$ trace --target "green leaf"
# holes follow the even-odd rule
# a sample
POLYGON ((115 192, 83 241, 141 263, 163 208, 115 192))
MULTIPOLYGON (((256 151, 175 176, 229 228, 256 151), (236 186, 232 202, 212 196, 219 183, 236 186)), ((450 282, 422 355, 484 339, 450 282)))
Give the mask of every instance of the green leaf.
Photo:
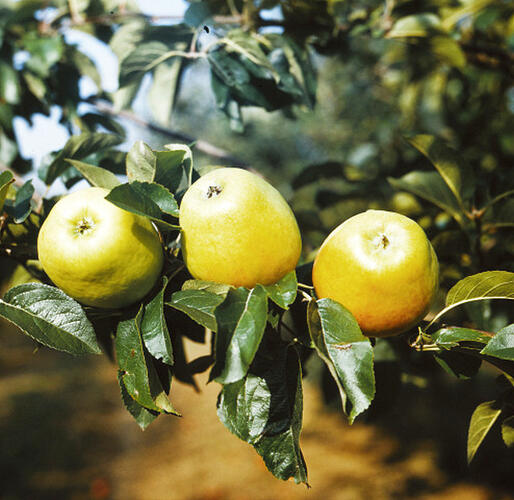
POLYGON ((501 431, 503 440, 508 448, 514 447, 514 416, 509 416, 511 417, 506 418, 502 423, 501 431))
MULTIPOLYGON (((435 56, 443 62, 450 65, 461 69, 465 67, 467 63, 466 55, 465 54, 458 42, 451 37, 444 35, 432 36, 429 41, 430 45, 430 49, 435 56)), ((468 186, 473 189, 473 183, 469 181, 468 186)), ((465 176, 464 180, 472 181, 472 177, 466 178, 465 176)), ((469 172, 472 173, 471 169, 469 172)))
POLYGON ((26 334, 38 342, 48 347, 75 355, 92 354, 97 354, 101 352, 98 346, 93 328, 80 304, 55 287, 38 283, 27 283, 11 288, 0 302, 0 315, 17 326, 26 334))
POLYGON ((182 290, 202 290, 216 294, 222 296, 224 299, 231 288, 230 285, 207 281, 201 280, 186 280, 182 286, 182 290))
POLYGON ((215 342, 216 361, 210 374, 210 380, 215 380, 220 383, 226 384, 238 381, 245 376, 258 348, 265 330, 267 318, 267 295, 262 286, 258 285, 250 290, 244 288, 230 289, 223 303, 216 308, 215 314, 218 327, 215 342))
POLYGON ((167 229, 177 229, 178 226, 168 223, 164 218, 166 214, 178 217, 178 206, 173 195, 164 187, 159 184, 135 181, 115 187, 106 197, 107 200, 119 207, 135 214, 146 217, 159 223, 167 229))
POLYGON ((13 218, 16 224, 24 222, 31 212, 31 206, 32 196, 34 192, 34 188, 32 184, 32 180, 28 180, 22 187, 18 189, 14 200, 6 200, 4 208, 9 215, 13 218))
POLYGON ((129 182, 135 181, 146 182, 153 182, 154 180, 156 167, 156 158, 151 148, 142 141, 136 141, 128 153, 126 160, 126 172, 129 182))
POLYGON ((487 271, 464 278, 451 288, 446 297, 446 306, 454 305, 464 303, 471 300, 475 300, 484 298, 509 299, 514 300, 514 273, 505 271, 487 271))
POLYGON ((434 358, 438 363, 447 373, 460 379, 468 379, 476 375, 480 368, 482 361, 480 358, 471 356, 468 354, 452 350, 443 350, 434 354, 434 358))
POLYGON ((130 395, 127 390, 123 378, 123 372, 118 370, 118 380, 121 392, 122 400, 126 408, 136 421, 142 430, 145 430, 157 417, 160 413, 155 411, 149 410, 135 401, 130 395))
POLYGON ((171 301, 166 304, 185 313, 192 319, 201 325, 215 332, 217 331, 217 326, 215 314, 216 307, 222 303, 225 297, 205 290, 184 290, 173 293, 171 301))
POLYGON ((387 178, 391 185, 396 189, 410 192, 434 204, 450 214, 461 225, 464 220, 464 215, 458 200, 438 172, 434 172, 412 171, 398 179, 387 178))
POLYGON ((468 432, 467 451, 467 459, 468 463, 471 463, 478 449, 489 431, 498 418, 501 412, 501 410, 495 401, 489 401, 478 405, 472 415, 468 432))
POLYGON ((348 310, 338 303, 327 298, 309 302, 308 310, 308 324, 311 338, 318 353, 328 367, 338 386, 342 400, 343 410, 348 413, 347 403, 350 402, 351 406, 348 417, 351 424, 357 416, 368 408, 375 395, 375 383, 373 365, 373 350, 369 339, 363 335, 355 319, 348 310))
POLYGON ((23 71, 22 75, 29 90, 38 100, 43 101, 47 92, 47 88, 44 80, 29 71, 23 71))
POLYGON ((9 166, 15 159, 18 153, 18 148, 16 142, 11 140, 0 128, 0 163, 4 165, 9 166))
POLYGON ((296 483, 307 482, 307 474, 306 465, 299 444, 299 440, 302 424, 302 414, 303 406, 301 369, 297 354, 294 348, 275 343, 264 338, 247 375, 241 380, 224 386, 218 399, 218 415, 223 424, 233 433, 241 439, 251 444, 262 457, 268 469, 278 478, 285 480, 293 477, 296 483))
POLYGON ((161 289, 144 307, 141 323, 141 332, 144 343, 150 354, 157 359, 161 360, 168 365, 172 366, 174 362, 173 357, 173 351, 169 333, 163 311, 164 305, 164 293, 168 283, 167 277, 163 277, 161 289))
POLYGON ((474 183, 471 175, 472 171, 463 165, 461 159, 456 151, 446 145, 442 140, 430 135, 418 135, 407 139, 409 143, 430 160, 458 201, 462 206, 462 200, 472 196, 474 183))
POLYGON ((441 21, 437 15, 430 13, 420 13, 401 18, 396 21, 390 31, 385 35, 389 38, 418 37, 425 37, 439 30, 441 25, 441 21))
POLYGON ((0 215, 3 211, 4 203, 10 186, 14 181, 12 172, 6 170, 0 174, 0 215))
POLYGON ((470 343, 482 345, 486 344, 491 340, 490 336, 486 335, 482 332, 475 330, 466 328, 454 327, 447 327, 439 330, 432 334, 432 338, 437 345, 439 347, 443 349, 451 349, 458 346, 462 343, 470 343))
POLYGON ((179 86, 180 76, 183 72, 184 64, 184 58, 176 58, 170 62, 165 62, 156 67, 154 71, 152 85, 149 91, 148 96, 151 111, 158 124, 165 126, 169 126, 179 86))
POLYGON ((25 66, 40 77, 45 78, 49 77, 50 68, 60 60, 63 55, 64 47, 62 36, 40 36, 34 31, 30 31, 22 38, 22 43, 25 49, 30 53, 30 57, 25 66))
POLYGON ((481 352, 482 354, 511 361, 514 361, 514 324, 511 324, 498 331, 481 352))
POLYGON ((187 145, 181 144, 165 144, 166 151, 154 151, 156 158, 156 168, 155 181, 169 189, 173 193, 177 193, 181 190, 186 190, 192 182, 193 162, 191 149, 187 145))
POLYGON ((150 410, 178 415, 166 395, 151 359, 144 346, 141 331, 141 324, 143 312, 143 305, 135 317, 120 322, 118 325, 115 344, 116 350, 116 355, 124 384, 127 391, 136 402, 150 410))
POLYGON ((68 159, 66 161, 79 171, 86 180, 93 186, 104 188, 110 190, 121 184, 121 181, 117 178, 115 174, 106 169, 76 160, 68 159))
POLYGON ((102 83, 100 74, 94 62, 85 54, 77 49, 71 51, 71 57, 75 65, 81 74, 81 75, 89 77, 94 83, 100 92, 102 88, 102 83))
POLYGON ((6 102, 14 105, 20 103, 21 90, 17 71, 5 62, 0 59, 0 102, 6 102))
POLYGON ((274 302, 280 307, 284 309, 288 309, 288 306, 295 301, 297 292, 297 280, 295 271, 292 271, 285 275, 281 280, 274 284, 266 286, 264 288, 271 299, 274 302))
POLYGON ((70 137, 62 150, 57 155, 47 169, 45 178, 43 180, 48 185, 52 184, 69 166, 65 159, 82 159, 92 154, 112 147, 121 143, 124 139, 118 135, 101 133, 84 133, 79 135, 70 137))

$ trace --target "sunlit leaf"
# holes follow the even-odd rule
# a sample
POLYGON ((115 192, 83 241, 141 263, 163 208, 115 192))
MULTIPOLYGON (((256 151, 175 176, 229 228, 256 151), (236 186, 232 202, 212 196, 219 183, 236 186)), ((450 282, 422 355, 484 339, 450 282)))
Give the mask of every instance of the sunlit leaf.
POLYGON ((415 14, 398 19, 386 36, 389 38, 416 37, 425 37, 440 29, 441 23, 439 18, 437 15, 430 13, 422 13, 418 14, 415 14))
POLYGON ((216 318, 214 313, 217 306, 223 302, 224 296, 213 293, 203 290, 184 290, 173 293, 171 301, 166 304, 185 313, 192 319, 201 325, 213 331, 217 330, 216 318))
POLYGON ((100 354, 100 349, 97 343, 95 333, 91 324, 81 306, 74 300, 55 287, 38 283, 27 283, 15 287, 9 290, 0 302, 0 315, 17 326, 26 334, 38 342, 48 347, 76 355, 91 354, 100 354))
POLYGON ((357 416, 368 408, 375 395, 375 382, 373 364, 373 350, 368 338, 363 335, 354 317, 340 304, 330 299, 322 299, 309 302, 307 315, 310 335, 319 355, 327 365, 338 386, 342 400, 343 410, 347 413, 351 424, 357 416))
POLYGON ((118 371, 118 382, 119 382, 122 400, 126 408, 136 421, 143 431, 159 416, 159 412, 150 410, 139 404, 136 400, 131 397, 126 388, 123 379, 123 371, 118 371))
POLYGON ((491 337, 483 333, 483 332, 467 328, 453 327, 447 327, 439 330, 432 334, 432 338, 438 347, 445 349, 450 349, 464 343, 471 343, 479 345, 487 344, 491 339, 491 337))
POLYGON ((283 309, 287 309, 289 305, 295 301, 297 292, 297 287, 296 272, 291 271, 275 284, 264 286, 264 288, 273 302, 283 309))
POLYGON ((231 287, 230 285, 224 284, 201 280, 186 280, 182 286, 182 290, 202 290, 216 294, 220 295, 224 298, 227 294, 231 287))
POLYGON ((265 330, 267 318, 267 295, 262 286, 258 285, 254 289, 239 288, 229 290, 224 302, 217 307, 215 312, 217 327, 215 342, 216 361, 210 374, 210 380, 215 380, 220 383, 227 384, 238 381, 244 377, 256 353, 265 330))
POLYGON ((511 417, 506 418, 502 423, 501 431, 503 440, 506 445, 510 448, 514 447, 514 416, 509 416, 511 417))
POLYGON ((118 325, 115 344, 116 348, 116 355, 125 388, 132 398, 142 406, 150 410, 178 415, 166 395, 151 359, 144 345, 141 333, 141 323, 143 312, 142 306, 135 317, 121 321, 118 325))
POLYGON ((478 449, 486 436, 498 418, 501 412, 501 410, 495 401, 488 401, 477 406, 472 415, 468 431, 467 452, 467 458, 469 464, 472 461, 478 449))
POLYGON ((14 181, 12 173, 9 171, 5 171, 0 174, 0 214, 2 213, 5 200, 10 186, 14 181))
POLYGON ((56 178, 60 176, 70 165, 64 159, 82 159, 92 154, 112 147, 121 143, 124 139, 118 135, 101 133, 85 133, 70 137, 62 150, 57 155, 47 169, 44 181, 47 185, 52 184, 56 178))
POLYGON ((498 331, 481 352, 482 354, 511 361, 514 361, 514 324, 511 324, 498 331))
POLYGON ((431 161, 454 195, 461 204, 463 199, 468 198, 472 193, 473 180, 471 175, 472 171, 463 165, 461 158, 457 152, 446 145, 442 140, 430 135, 418 135, 407 139, 410 143, 431 161))
POLYGON ((388 178, 392 186, 400 190, 407 191, 433 203, 454 217, 457 222, 462 223, 465 218, 458 200, 438 172, 412 171, 398 179, 388 178))
POLYGON ((164 305, 164 293, 168 283, 168 279, 164 277, 160 291, 144 306, 141 322, 141 333, 145 345, 151 355, 169 365, 173 365, 173 351, 170 336, 163 311, 164 305))
POLYGON ((76 160, 69 160, 65 160, 75 167, 91 185, 111 190, 115 187, 121 184, 121 181, 113 173, 106 169, 76 160))
POLYGON ((487 271, 464 278, 451 288, 446 297, 446 305, 449 306, 475 299, 486 298, 514 299, 514 273, 505 271, 487 271))
POLYGON ((164 226, 164 228, 172 230, 179 227, 170 223, 165 220, 165 214, 178 217, 178 205, 173 195, 164 187, 159 184, 135 181, 130 183, 120 185, 111 190, 106 199, 121 208, 128 211, 151 219, 164 226))
POLYGON ((150 182, 154 181, 156 165, 156 158, 151 148, 142 141, 136 141, 127 154, 126 163, 126 171, 129 182, 135 181, 146 182, 150 182))

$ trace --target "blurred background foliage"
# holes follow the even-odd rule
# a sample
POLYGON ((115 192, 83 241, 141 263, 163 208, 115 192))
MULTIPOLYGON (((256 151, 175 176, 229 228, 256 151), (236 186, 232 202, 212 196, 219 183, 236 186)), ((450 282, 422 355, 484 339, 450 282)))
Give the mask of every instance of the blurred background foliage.
MULTIPOLYGON (((508 0, 361 0, 221 0, 189 1, 184 16, 146 14, 134 0, 0 0, 0 169, 14 172, 16 181, 7 194, 6 207, 21 206, 23 183, 30 178, 40 194, 72 188, 82 177, 70 166, 56 183, 46 175, 58 152, 34 159, 22 154, 24 138, 15 124, 21 120, 31 126, 39 114, 56 117, 69 135, 107 133, 117 136, 100 149, 70 149, 70 156, 122 173, 125 152, 137 138, 157 149, 172 141, 192 144, 197 169, 204 172, 214 165, 242 165, 262 173, 288 198, 298 219, 304 240, 304 261, 308 263, 327 234, 344 219, 368 208, 384 208, 403 213, 417 220, 427 232, 440 258, 443 290, 468 274, 491 269, 514 270, 514 73, 514 4, 508 0), (406 139, 417 134, 430 134, 453 149, 471 188, 465 221, 460 223, 432 192, 433 184, 413 183, 412 172, 434 173, 432 163, 406 139), (119 86, 107 89, 98 61, 106 51, 119 66, 119 86), (96 58, 87 47, 100 42, 96 58), (77 31, 85 35, 79 45, 73 40, 77 31)), ((401 378, 417 390, 426 384, 421 377, 437 368, 418 355, 408 357, 397 344, 395 356, 405 357, 405 373, 383 378, 385 386, 378 393, 374 408, 391 407, 388 385, 401 378)), ((455 314, 475 327, 495 332, 513 318, 507 305, 486 303, 455 314)), ((32 245, 40 221, 33 215, 14 231, 24 233, 23 244, 32 245)), ((0 269, 5 286, 13 267, 2 258, 0 269)), ((14 281, 26 279, 20 267, 14 281)), ((490 374, 481 384, 490 385, 494 374, 490 374)), ((386 348, 382 363, 388 363, 390 352, 386 348)), ((450 387, 437 379, 433 387, 450 387)), ((25 266, 37 273, 32 260, 25 266)), ((325 396, 330 399, 331 387, 325 387, 325 396)), ((413 397, 406 389, 403 398, 413 397)))

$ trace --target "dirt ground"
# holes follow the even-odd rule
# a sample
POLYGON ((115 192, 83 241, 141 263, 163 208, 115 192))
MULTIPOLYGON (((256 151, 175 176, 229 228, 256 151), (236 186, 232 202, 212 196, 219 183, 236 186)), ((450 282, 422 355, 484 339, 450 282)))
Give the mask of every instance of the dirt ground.
MULTIPOLYGON (((183 414, 183 418, 161 416, 143 433, 121 404, 114 367, 105 356, 75 358, 43 348, 34 353, 34 343, 8 326, 0 325, 0 500, 12 499, 223 500, 325 499, 330 500, 399 499, 504 500, 514 498, 514 459, 494 443, 485 448, 476 465, 468 469, 465 464, 466 429, 473 405, 480 401, 469 384, 463 392, 472 394, 468 403, 458 396, 459 387, 435 391, 445 401, 452 401, 452 408, 439 409, 432 396, 422 399, 423 391, 416 389, 404 396, 416 402, 414 412, 393 412, 385 419, 347 425, 339 412, 324 405, 318 387, 307 381, 304 385, 304 426, 301 443, 308 467, 310 488, 274 479, 252 448, 229 433, 218 420, 215 405, 218 389, 216 384, 205 385, 205 376, 199 377, 200 394, 179 382, 172 387, 172 402, 183 414)), ((192 344, 187 347, 196 354, 204 347, 192 344)))

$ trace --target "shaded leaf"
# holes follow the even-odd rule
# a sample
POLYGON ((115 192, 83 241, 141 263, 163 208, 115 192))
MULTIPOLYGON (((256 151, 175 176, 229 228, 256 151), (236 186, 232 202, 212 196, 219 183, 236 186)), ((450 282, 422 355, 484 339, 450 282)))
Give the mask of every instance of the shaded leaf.
POLYGON ((216 362, 210 374, 210 379, 225 384, 235 382, 244 377, 256 353, 265 330, 267 318, 267 295, 262 286, 258 285, 250 290, 244 288, 230 289, 223 303, 216 308, 215 315, 218 328, 215 341, 216 362))
POLYGON ((119 83, 120 87, 125 87, 126 85, 131 84, 134 80, 138 80, 143 77, 145 73, 149 71, 166 59, 166 55, 170 50, 166 44, 158 41, 149 41, 151 42, 142 43, 138 45, 121 61, 119 77, 119 83))
POLYGON ((180 190, 186 190, 192 182, 193 166, 193 161, 191 149, 187 145, 181 144, 165 144, 166 151, 153 151, 157 159, 155 181, 168 188, 172 193, 176 193, 180 190))
POLYGON ((150 354, 157 359, 161 360, 168 365, 173 365, 173 351, 170 336, 163 311, 164 305, 164 293, 168 283, 167 277, 163 277, 161 289, 144 307, 141 323, 141 332, 144 343, 150 354))
POLYGON ((480 368, 482 361, 480 358, 467 355, 461 352, 457 352, 452 350, 443 350, 434 354, 434 358, 438 363, 447 373, 460 379, 468 379, 476 375, 480 368))
POLYGON ((368 338, 363 335, 355 319, 348 310, 338 303, 330 299, 322 299, 309 302, 307 315, 310 335, 316 349, 320 356, 327 365, 339 388, 344 411, 348 412, 347 403, 351 404, 348 416, 351 424, 357 416, 368 408, 375 394, 375 383, 373 367, 373 350, 368 338))
POLYGON ((176 58, 169 62, 165 62, 156 67, 154 71, 152 85, 148 94, 148 98, 151 110, 154 117, 158 123, 164 126, 169 126, 179 86, 180 76, 183 70, 184 62, 184 58, 176 58))
POLYGON ((115 174, 104 168, 92 165, 76 160, 67 159, 66 161, 79 171, 86 180, 93 186, 104 188, 109 190, 121 184, 121 181, 117 178, 115 174))
POLYGON ((213 331, 217 330, 216 318, 214 313, 217 306, 224 301, 224 296, 213 293, 203 290, 183 290, 173 293, 171 301, 166 304, 185 313, 192 319, 201 325, 213 331))
POLYGON ((511 361, 514 361, 514 324, 511 324, 498 331, 481 352, 482 354, 511 361))
POLYGON ((295 301, 297 292, 297 280, 295 271, 291 271, 275 284, 269 285, 264 287, 270 299, 283 309, 288 309, 288 306, 295 301))
POLYGON ((467 451, 467 460, 469 464, 472 461, 478 449, 486 436, 498 418, 501 412, 501 410, 495 401, 487 401, 477 406, 472 415, 468 432, 467 451))
POLYGON ((32 180, 29 180, 21 187, 16 191, 16 195, 14 200, 5 200, 5 211, 13 218, 15 223, 22 223, 31 214, 31 206, 32 196, 34 193, 34 188, 32 184, 32 180))
POLYGON ((234 383, 224 385, 218 400, 218 415, 223 424, 233 433, 241 439, 253 445, 257 452, 262 456, 267 467, 276 477, 285 480, 293 477, 297 483, 307 481, 307 469, 298 443, 301 430, 303 405, 300 364, 295 349, 281 344, 276 344, 264 338, 247 375, 242 379, 234 383))
POLYGON ((48 347, 76 355, 91 354, 97 354, 101 352, 98 346, 93 328, 80 304, 55 287, 39 283, 27 283, 11 288, 0 302, 0 315, 17 326, 26 334, 38 342, 48 347))

